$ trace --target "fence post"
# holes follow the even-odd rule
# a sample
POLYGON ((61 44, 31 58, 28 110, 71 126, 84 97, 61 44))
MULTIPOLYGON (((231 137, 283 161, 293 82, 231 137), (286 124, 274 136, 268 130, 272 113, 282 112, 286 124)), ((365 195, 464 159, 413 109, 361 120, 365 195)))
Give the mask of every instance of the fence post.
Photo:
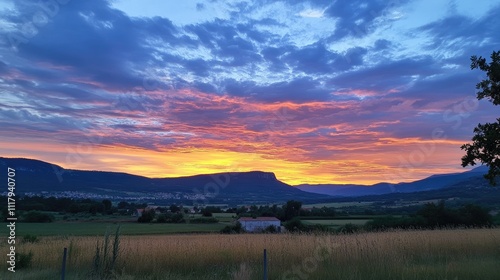
POLYGON ((66 265, 67 253, 67 249, 65 246, 63 254, 62 269, 61 280, 65 280, 66 265))
POLYGON ((267 251, 268 250, 264 249, 264 280, 268 280, 267 269, 267 251))

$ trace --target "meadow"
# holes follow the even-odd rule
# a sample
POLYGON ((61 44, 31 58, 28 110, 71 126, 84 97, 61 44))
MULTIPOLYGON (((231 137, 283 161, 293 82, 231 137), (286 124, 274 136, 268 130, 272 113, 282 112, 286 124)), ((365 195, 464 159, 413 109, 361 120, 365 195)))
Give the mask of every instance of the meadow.
MULTIPOLYGON (((16 234, 20 237, 29 234, 39 236, 90 236, 103 235, 107 228, 111 228, 116 227, 116 223, 102 222, 56 222, 51 224, 43 223, 18 223, 16 229, 16 234)), ((162 234, 185 233, 202 233, 219 232, 225 225, 220 223, 208 224, 160 224, 156 223, 146 224, 142 224, 134 222, 121 223, 121 233, 124 235, 143 235, 162 234)), ((8 236, 8 229, 5 223, 0 223, 1 228, 0 232, 1 236, 8 236)))
MULTIPOLYGON (((349 234, 244 234, 236 235, 204 234, 120 236, 120 253, 117 260, 115 275, 119 279, 194 279, 262 279, 262 258, 264 248, 268 250, 269 266, 269 279, 447 279, 498 279, 500 255, 500 229, 445 229, 441 230, 376 232, 349 234)), ((18 253, 33 253, 32 266, 13 273, 8 272, 4 261, 0 267, 0 279, 17 279, 30 280, 59 279, 63 247, 69 248, 67 271, 67 279, 89 279, 97 242, 104 238, 96 236, 48 236, 35 243, 23 242, 21 237, 17 246, 18 253)), ((4 237, 0 242, 0 252, 7 252, 7 243, 4 237)))
POLYGON ((366 222, 373 220, 371 219, 316 219, 312 220, 307 218, 301 221, 307 225, 311 225, 318 224, 327 226, 335 229, 345 225, 347 224, 351 224, 359 226, 362 226, 366 224, 366 222))

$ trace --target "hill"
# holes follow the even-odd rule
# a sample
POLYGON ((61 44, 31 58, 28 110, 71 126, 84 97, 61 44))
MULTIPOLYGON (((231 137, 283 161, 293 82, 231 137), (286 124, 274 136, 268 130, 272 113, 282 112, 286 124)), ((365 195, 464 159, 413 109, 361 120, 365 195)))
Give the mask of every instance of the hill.
MULTIPOLYGON (((60 166, 37 160, 17 158, 0 158, 0 167, 5 170, 9 167, 16 169, 16 192, 25 193, 64 196, 85 197, 94 198, 99 197, 108 197, 118 199, 133 199, 149 201, 196 203, 252 204, 257 203, 278 203, 293 199, 312 202, 321 201, 329 197, 324 195, 306 192, 279 181, 273 173, 257 171, 209 174, 172 178, 151 178, 124 173, 96 171, 88 171, 65 169, 60 166)), ((0 180, 6 176, 6 172, 1 172, 0 180)))
POLYGON ((355 197, 396 193, 410 193, 444 189, 449 187, 458 185, 471 179, 484 179, 483 176, 487 171, 486 167, 482 166, 466 172, 460 173, 443 174, 433 175, 424 179, 408 183, 400 183, 396 184, 384 183, 380 183, 372 185, 339 185, 333 184, 311 185, 298 185, 297 188, 309 192, 328 195, 338 197, 355 197))

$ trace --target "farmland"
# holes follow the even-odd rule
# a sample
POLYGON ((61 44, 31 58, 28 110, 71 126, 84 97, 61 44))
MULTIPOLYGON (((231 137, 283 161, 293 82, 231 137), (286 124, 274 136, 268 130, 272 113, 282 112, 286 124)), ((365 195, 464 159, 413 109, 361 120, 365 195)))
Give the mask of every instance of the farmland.
MULTIPOLYGON (((16 228, 18 236, 22 236, 29 234, 39 236, 90 236, 103 235, 107 228, 111 228, 117 225, 113 223, 97 222, 58 222, 49 224, 37 223, 19 223, 16 228)), ((218 232, 225 226, 219 223, 213 224, 150 224, 126 223, 121 225, 121 231, 123 235, 142 235, 161 234, 184 233, 218 232)), ((7 228, 3 222, 0 232, 1 236, 8 236, 7 228)))
POLYGON ((305 224, 311 225, 316 224, 324 225, 333 228, 337 228, 344 225, 348 224, 359 225, 357 226, 362 226, 366 224, 366 222, 370 221, 372 219, 317 219, 313 220, 305 219, 301 221, 305 224))
MULTIPOLYGON (((454 230, 401 231, 362 233, 347 235, 279 234, 254 234, 230 235, 210 234, 121 236, 120 253, 116 268, 116 275, 122 279, 262 279, 262 252, 265 247, 268 251, 269 261, 269 279, 498 279, 498 261, 500 257, 500 229, 456 229, 454 230)), ((0 279, 59 279, 63 247, 69 248, 67 279, 89 279, 96 242, 103 238, 92 236, 48 236, 35 243, 23 242, 21 238, 17 247, 19 253, 33 252, 32 268, 21 269, 14 274, 7 274, 5 261, 1 266, 0 279)), ((7 251, 7 242, 2 239, 0 247, 1 252, 7 251)))

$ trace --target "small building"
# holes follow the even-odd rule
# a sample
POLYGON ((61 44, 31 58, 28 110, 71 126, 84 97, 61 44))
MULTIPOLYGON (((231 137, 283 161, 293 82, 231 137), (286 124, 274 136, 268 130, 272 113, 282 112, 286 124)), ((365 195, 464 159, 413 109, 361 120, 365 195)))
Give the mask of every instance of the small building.
POLYGON ((147 206, 146 208, 140 209, 136 209, 133 214, 133 216, 140 217, 141 217, 145 211, 149 211, 154 210, 155 212, 155 214, 161 214, 160 209, 159 211, 159 206, 147 206))
POLYGON ((257 232, 262 231, 269 227, 270 226, 274 226, 278 232, 281 228, 281 221, 278 219, 274 217, 259 217, 255 218, 249 217, 243 217, 239 219, 238 220, 238 221, 242 226, 243 229, 248 232, 257 232))
POLYGON ((144 211, 144 209, 136 209, 133 214, 133 216, 140 217, 141 217, 144 211))

